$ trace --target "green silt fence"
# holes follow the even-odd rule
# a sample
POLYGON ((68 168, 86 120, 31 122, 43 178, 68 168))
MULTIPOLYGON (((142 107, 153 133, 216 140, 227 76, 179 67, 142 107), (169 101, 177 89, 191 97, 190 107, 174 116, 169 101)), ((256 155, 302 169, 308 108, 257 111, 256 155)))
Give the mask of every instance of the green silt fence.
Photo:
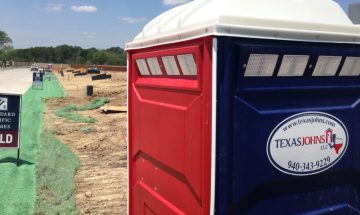
POLYGON ((20 138, 21 142, 20 165, 16 167, 16 162, 17 150, 0 150, 0 215, 21 215, 34 214, 36 198, 36 184, 37 182, 36 169, 39 163, 38 156, 41 152, 42 146, 40 137, 43 130, 45 106, 45 99, 48 98, 64 97, 64 91, 62 87, 56 79, 56 77, 52 75, 52 81, 45 79, 43 90, 30 88, 22 97, 21 130, 20 138))

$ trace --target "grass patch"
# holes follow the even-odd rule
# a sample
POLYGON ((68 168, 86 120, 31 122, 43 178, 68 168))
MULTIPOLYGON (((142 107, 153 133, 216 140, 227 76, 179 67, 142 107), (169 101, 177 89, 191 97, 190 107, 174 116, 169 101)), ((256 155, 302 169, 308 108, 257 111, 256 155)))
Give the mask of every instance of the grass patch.
POLYGON ((38 163, 36 167, 36 176, 42 176, 37 178, 37 194, 35 214, 79 214, 79 213, 76 207, 74 195, 75 190, 74 177, 75 174, 80 162, 76 155, 53 134, 48 131, 44 131, 41 136, 41 142, 42 148, 38 158, 38 163))
POLYGON ((77 113, 77 111, 81 111, 97 109, 98 108, 109 102, 109 98, 96 98, 98 99, 93 99, 89 104, 82 106, 78 106, 72 105, 66 106, 57 110, 55 113, 56 116, 69 119, 77 122, 90 123, 95 123, 96 119, 91 118, 82 116, 81 115, 77 113))
POLYGON ((97 98, 92 100, 91 101, 89 104, 82 106, 78 106, 76 110, 79 111, 91 110, 99 108, 105 104, 110 102, 111 101, 107 98, 103 98, 105 97, 101 98, 97 98))
POLYGON ((91 132, 95 130, 93 128, 85 127, 81 127, 80 130, 82 133, 86 133, 86 134, 91 132))
POLYGON ((66 107, 59 109, 55 112, 55 115, 62 118, 66 118, 77 122, 88 123, 95 123, 96 121, 97 120, 93 118, 85 117, 81 115, 76 112, 76 106, 66 106, 66 107))

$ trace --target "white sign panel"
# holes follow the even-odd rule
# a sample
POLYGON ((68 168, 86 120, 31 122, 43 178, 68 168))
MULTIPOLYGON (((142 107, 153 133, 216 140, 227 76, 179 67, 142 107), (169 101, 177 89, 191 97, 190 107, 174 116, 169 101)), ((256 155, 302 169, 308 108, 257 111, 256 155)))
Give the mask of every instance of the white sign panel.
POLYGON ((319 112, 306 112, 294 115, 284 120, 273 130, 268 139, 267 148, 267 154, 270 161, 275 168, 284 173, 299 176, 315 174, 319 173, 328 169, 338 162, 345 153, 348 145, 348 133, 344 124, 338 119, 330 114, 319 112))
POLYGON ((33 75, 33 86, 39 87, 40 85, 42 88, 43 84, 43 73, 39 72, 34 72, 33 75))
POLYGON ((0 111, 7 111, 8 107, 8 98, 4 97, 0 97, 0 111))

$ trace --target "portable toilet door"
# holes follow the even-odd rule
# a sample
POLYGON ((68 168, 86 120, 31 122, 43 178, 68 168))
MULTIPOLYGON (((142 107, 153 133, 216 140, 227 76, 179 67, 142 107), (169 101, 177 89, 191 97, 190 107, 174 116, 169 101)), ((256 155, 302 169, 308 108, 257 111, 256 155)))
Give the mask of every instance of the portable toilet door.
POLYGON ((212 38, 208 37, 188 42, 129 51, 129 131, 129 166, 130 214, 209 214, 210 191, 211 133, 211 48, 212 38))
POLYGON ((360 61, 360 45, 303 42, 218 37, 218 49, 226 50, 218 60, 218 92, 217 137, 216 200, 216 209, 219 214, 275 214, 359 214, 360 202, 358 198, 360 185, 359 177, 360 171, 359 159, 360 151, 360 87, 359 83, 360 61))
POLYGON ((196 0, 170 10, 151 21, 135 39, 126 46, 128 53, 129 150, 128 156, 129 174, 129 214, 296 214, 360 214, 360 208, 360 53, 360 28, 354 25, 336 2, 329 0, 304 0, 300 1, 278 0, 196 0))

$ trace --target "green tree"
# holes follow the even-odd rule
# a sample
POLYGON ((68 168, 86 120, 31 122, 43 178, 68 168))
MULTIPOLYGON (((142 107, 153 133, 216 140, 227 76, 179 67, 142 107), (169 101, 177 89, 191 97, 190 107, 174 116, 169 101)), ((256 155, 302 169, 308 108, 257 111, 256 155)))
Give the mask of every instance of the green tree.
POLYGON ((6 48, 7 46, 7 48, 11 47, 12 41, 11 39, 6 32, 0 30, 0 49, 6 48))
POLYGON ((7 61, 18 61, 31 62, 54 63, 83 64, 94 65, 94 64, 101 65, 119 65, 126 66, 126 52, 122 48, 118 47, 112 47, 108 49, 104 50, 99 50, 95 48, 83 49, 77 46, 62 45, 55 47, 35 47, 24 49, 14 49, 8 50, 6 49, 0 50, 0 61, 6 60, 7 61))
POLYGON ((103 52, 97 52, 94 56, 94 64, 104 65, 106 63, 107 57, 105 53, 103 52))
POLYGON ((86 62, 84 57, 83 57, 80 55, 78 55, 77 57, 76 55, 75 64, 84 64, 86 62))

